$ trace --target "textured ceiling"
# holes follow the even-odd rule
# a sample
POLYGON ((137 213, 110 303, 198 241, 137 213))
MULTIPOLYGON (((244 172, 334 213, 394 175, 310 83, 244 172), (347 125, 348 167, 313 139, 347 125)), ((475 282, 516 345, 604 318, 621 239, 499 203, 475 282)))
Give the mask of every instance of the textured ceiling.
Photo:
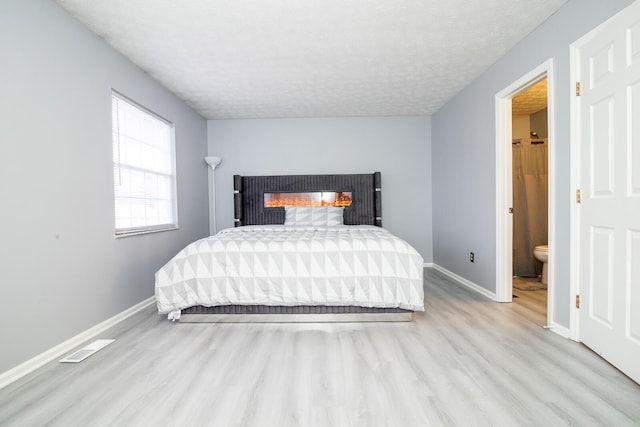
POLYGON ((512 115, 530 115, 539 111, 547 107, 547 80, 546 78, 512 98, 512 115))
POLYGON ((212 119, 221 118, 410 115, 427 115, 435 112, 527 34, 557 10, 567 0, 406 0, 400 1, 364 0, 56 0, 61 6, 205 117, 212 119))

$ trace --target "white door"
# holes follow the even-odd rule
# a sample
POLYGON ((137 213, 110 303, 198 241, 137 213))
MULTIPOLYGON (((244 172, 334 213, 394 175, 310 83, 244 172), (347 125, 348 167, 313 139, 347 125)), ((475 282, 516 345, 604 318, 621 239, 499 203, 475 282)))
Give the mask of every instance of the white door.
POLYGON ((579 59, 581 91, 579 102, 580 185, 582 200, 579 206, 580 216, 579 286, 581 299, 579 337, 581 341, 637 382, 640 382, 640 2, 635 2, 608 22, 596 36, 579 48, 579 59))

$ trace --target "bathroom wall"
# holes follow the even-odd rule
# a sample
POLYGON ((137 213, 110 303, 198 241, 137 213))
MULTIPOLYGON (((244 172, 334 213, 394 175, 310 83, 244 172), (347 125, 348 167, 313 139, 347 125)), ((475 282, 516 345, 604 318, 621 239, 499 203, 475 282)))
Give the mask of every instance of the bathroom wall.
POLYGON ((531 115, 512 115, 512 139, 526 139, 531 138, 530 133, 531 131, 535 131, 538 135, 538 139, 544 139, 548 138, 548 128, 547 107, 531 115))

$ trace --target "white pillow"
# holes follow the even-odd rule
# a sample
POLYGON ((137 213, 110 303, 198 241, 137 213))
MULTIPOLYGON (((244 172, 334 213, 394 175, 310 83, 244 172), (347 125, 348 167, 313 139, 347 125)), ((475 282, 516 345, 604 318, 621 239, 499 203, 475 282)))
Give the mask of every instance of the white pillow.
POLYGON ((331 206, 321 207, 307 207, 285 206, 285 220, 284 225, 295 226, 330 226, 341 225, 344 223, 343 218, 343 213, 344 207, 335 207, 331 206))

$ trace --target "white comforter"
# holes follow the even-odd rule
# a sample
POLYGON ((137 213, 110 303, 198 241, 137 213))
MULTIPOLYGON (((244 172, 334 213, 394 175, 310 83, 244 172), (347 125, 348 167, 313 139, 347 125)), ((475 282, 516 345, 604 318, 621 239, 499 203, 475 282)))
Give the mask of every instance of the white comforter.
POLYGON ((213 236, 199 240, 187 246, 156 273, 155 293, 159 313, 169 313, 196 305, 212 306, 219 305, 351 305, 367 307, 396 307, 416 311, 423 311, 423 259, 411 245, 382 228, 370 226, 300 227, 270 225, 266 226, 249 226, 226 229, 213 236))

